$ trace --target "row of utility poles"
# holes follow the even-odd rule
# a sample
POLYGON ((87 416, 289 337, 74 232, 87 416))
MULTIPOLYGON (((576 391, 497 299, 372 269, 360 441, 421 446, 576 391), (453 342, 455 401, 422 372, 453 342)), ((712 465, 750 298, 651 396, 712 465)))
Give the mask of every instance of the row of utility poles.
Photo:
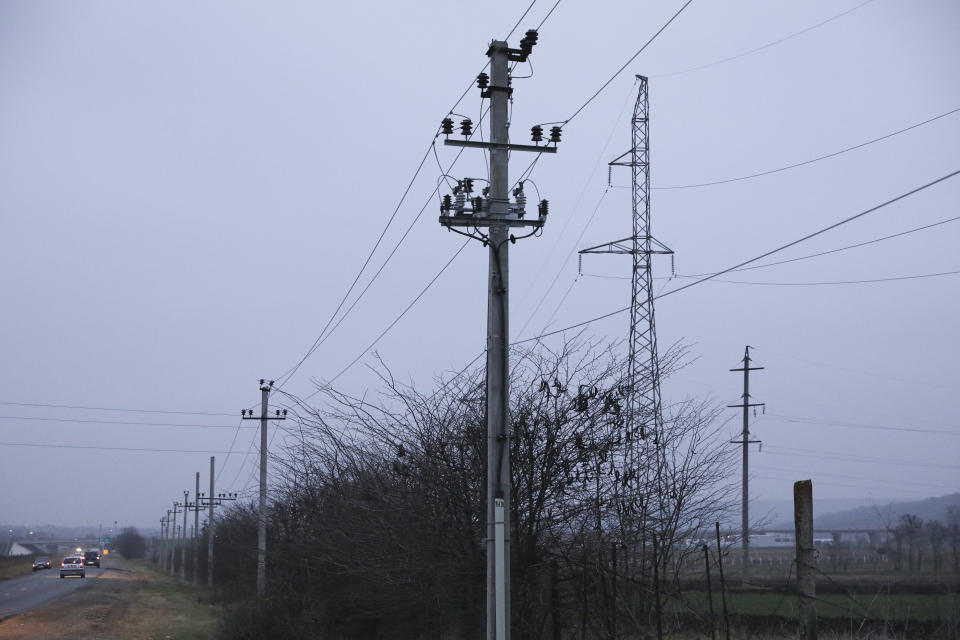
POLYGON ((208 511, 206 529, 208 541, 206 582, 208 586, 213 586, 213 573, 214 507, 237 499, 237 493, 214 493, 215 473, 215 456, 210 456, 210 486, 208 494, 200 492, 200 471, 196 472, 194 498, 191 503, 189 491, 183 491, 183 501, 174 501, 172 507, 160 521, 160 535, 156 558, 162 569, 174 577, 177 564, 177 551, 179 551, 180 580, 186 581, 187 547, 191 547, 192 557, 192 581, 196 584, 200 584, 201 578, 199 574, 200 558, 200 528, 199 513, 204 510, 208 511), (187 540, 187 513, 193 511, 194 519, 190 541, 187 540), (182 524, 177 524, 177 516, 182 514, 182 524))
MULTIPOLYGON (((159 548, 159 561, 163 569, 173 576, 176 568, 176 551, 180 552, 180 579, 186 582, 187 548, 187 513, 191 511, 195 514, 191 541, 193 572, 193 581, 199 585, 199 515, 201 510, 207 510, 207 586, 213 586, 213 575, 215 507, 238 498, 236 493, 215 493, 215 457, 211 455, 209 493, 200 493, 200 471, 196 472, 194 498, 191 503, 188 490, 183 492, 183 502, 174 501, 173 506, 161 520, 161 534, 159 548), (182 513, 182 524, 177 524, 177 517, 182 513)), ((276 410, 274 417, 268 414, 269 395, 275 382, 260 379, 261 411, 259 416, 254 416, 253 409, 240 411, 242 420, 260 420, 260 446, 259 479, 257 579, 257 595, 264 595, 266 587, 266 542, 268 423, 272 420, 286 420, 287 410, 276 410)))

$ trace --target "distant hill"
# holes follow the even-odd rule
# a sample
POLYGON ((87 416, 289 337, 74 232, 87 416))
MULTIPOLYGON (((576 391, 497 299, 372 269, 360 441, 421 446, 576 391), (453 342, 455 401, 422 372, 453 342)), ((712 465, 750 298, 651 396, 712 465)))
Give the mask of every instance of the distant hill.
POLYGON ((815 517, 814 522, 815 528, 884 528, 888 523, 895 526, 901 515, 912 514, 921 517, 924 521, 937 520, 945 524, 947 508, 951 506, 960 507, 960 492, 948 495, 907 502, 892 502, 882 505, 862 506, 846 510, 834 512, 815 517))

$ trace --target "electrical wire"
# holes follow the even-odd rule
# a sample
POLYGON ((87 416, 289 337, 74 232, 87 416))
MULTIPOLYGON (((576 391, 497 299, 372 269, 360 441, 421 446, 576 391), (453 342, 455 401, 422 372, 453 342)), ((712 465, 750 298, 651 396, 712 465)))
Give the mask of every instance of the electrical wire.
POLYGON ((119 412, 186 415, 216 416, 221 417, 234 417, 236 414, 228 413, 178 410, 167 410, 123 408, 71 405, 47 403, 36 403, 5 401, 0 401, 0 405, 31 407, 54 408, 119 412))
MULTIPOLYGON (((880 491, 929 496, 929 491, 923 491, 899 488, 891 487, 866 486, 826 481, 818 481, 818 486, 821 485, 859 489, 869 491, 880 491)), ((795 478, 766 476, 760 475, 750 476, 757 479, 773 481, 793 482, 797 479, 795 478)), ((804 471, 805 474, 810 474, 810 471, 804 471)))
POLYGON ((650 78, 659 78, 670 77, 685 74, 721 64, 744 57, 771 47, 818 28, 827 24, 859 9, 874 1, 875 0, 867 0, 860 4, 820 22, 774 41, 735 55, 687 69, 653 75, 650 78))
MULTIPOLYGON (((900 237, 955 221, 960 220, 960 216, 956 216, 947 219, 907 230, 858 243, 789 259, 769 262, 733 270, 738 272, 758 269, 801 261, 865 246, 900 237)), ((675 275, 670 278, 692 278, 705 276, 711 274, 705 273, 675 275)))
MULTIPOLYGON (((890 277, 854 280, 831 281, 795 282, 779 282, 745 281, 722 279, 710 279, 714 282, 743 285, 774 286, 817 286, 840 285, 867 284, 947 276, 960 274, 960 270, 890 277)), ((624 276, 614 276, 598 274, 584 273, 584 276, 607 279, 629 280, 631 278, 624 276)), ((698 276, 676 275, 671 278, 694 278, 698 276)))
MULTIPOLYGON (((827 226, 805 236, 725 269, 714 274, 709 275, 656 296, 655 299, 660 299, 710 280, 716 277, 752 263, 796 245, 874 212, 960 174, 960 169, 943 176, 854 215, 827 226)), ((630 307, 628 306, 563 328, 511 343, 517 345, 555 335, 577 328, 629 311, 630 307)))
MULTIPOLYGON (((624 112, 633 95, 632 86, 624 101, 601 151, 581 189, 568 216, 564 216, 564 223, 555 241, 523 296, 524 299, 528 298, 534 286, 544 271, 543 265, 549 262, 558 247, 572 220, 578 211, 587 189, 603 159, 617 129, 624 112)), ((577 249, 579 243, 595 216, 610 187, 608 185, 583 228, 566 257, 560 265, 549 286, 522 326, 518 336, 522 336, 552 290, 570 259, 577 249)))
POLYGON ((568 117, 562 123, 563 126, 571 122, 578 115, 597 97, 644 51, 694 0, 687 0, 673 16, 657 30, 636 53, 632 56, 593 94, 578 108, 568 117))
POLYGON ((960 106, 928 119, 893 132, 843 149, 800 162, 777 168, 763 171, 743 176, 693 184, 665 186, 653 186, 653 190, 673 190, 697 188, 731 183, 773 174, 808 165, 823 160, 835 157, 843 154, 893 137, 954 114, 960 111, 960 106))
POLYGON ((351 362, 332 378, 328 383, 333 383, 355 364, 379 342, 406 314, 421 298, 461 253, 465 247, 470 243, 468 238, 463 243, 441 269, 420 292, 389 325, 351 362))
POLYGON ((215 425, 191 423, 169 423, 126 421, 101 420, 68 418, 40 417, 0 415, 0 419, 9 420, 15 420, 68 423, 89 424, 99 424, 162 427, 208 428, 234 428, 233 425, 215 425))
POLYGON ((217 450, 199 450, 167 448, 139 448, 96 445, 72 445, 37 443, 9 442, 0 442, 0 446, 25 447, 48 448, 77 449, 102 450, 134 452, 188 453, 219 454, 229 452, 217 450))
POLYGON ((712 279, 712 281, 722 283, 744 285, 771 286, 819 286, 842 285, 867 284, 920 279, 953 275, 960 274, 960 270, 954 270, 952 271, 940 272, 890 277, 854 280, 832 281, 796 282, 778 282, 744 281, 721 279, 712 279))
POLYGON ((765 348, 760 348, 753 346, 751 348, 767 354, 784 357, 815 366, 837 369, 843 371, 894 381, 900 383, 905 383, 928 387, 937 387, 950 390, 960 390, 960 387, 953 385, 947 385, 935 382, 923 380, 913 380, 900 377, 884 375, 874 372, 820 362, 801 357, 772 350, 765 348))
MULTIPOLYGON (((832 477, 873 482, 893 484, 904 484, 916 486, 956 491, 956 488, 944 485, 912 482, 903 480, 899 478, 887 480, 860 476, 854 476, 839 474, 817 472, 816 476, 832 477)), ((779 467, 766 467, 762 465, 751 465, 752 468, 764 471, 777 471, 803 473, 810 473, 810 469, 795 469, 779 467)))
MULTIPOLYGON (((439 131, 431 141, 430 145, 423 155, 413 175, 405 188, 401 197, 357 274, 314 342, 301 359, 291 368, 278 377, 277 389, 282 388, 292 377, 309 357, 314 353, 321 343, 325 334, 353 291, 394 220, 421 171, 435 144, 439 131)), ((533 0, 515 24, 506 37, 509 38, 536 3, 537 0, 533 0)), ((467 87, 448 112, 453 112, 467 95, 473 86, 472 79, 467 87)), ((376 276, 367 284, 367 290, 376 278, 376 276)), ((551 14, 557 5, 554 5, 547 17, 551 14)), ((489 65, 489 61, 483 68, 484 70, 489 65)), ((390 256, 396 251, 396 246, 390 256)), ((546 21, 545 17, 541 24, 546 21)))
POLYGON ((884 464, 913 466, 917 468, 927 468, 960 469, 960 465, 943 464, 926 461, 912 461, 896 458, 885 458, 879 457, 837 454, 809 449, 784 446, 768 445, 767 449, 771 449, 770 454, 828 459, 875 464, 884 464), (777 453, 777 451, 785 451, 789 453, 777 453))
POLYGON ((897 431, 902 432, 921 433, 960 436, 960 429, 956 430, 946 430, 876 425, 798 417, 768 412, 763 415, 774 421, 815 425, 834 426, 876 430, 897 431))

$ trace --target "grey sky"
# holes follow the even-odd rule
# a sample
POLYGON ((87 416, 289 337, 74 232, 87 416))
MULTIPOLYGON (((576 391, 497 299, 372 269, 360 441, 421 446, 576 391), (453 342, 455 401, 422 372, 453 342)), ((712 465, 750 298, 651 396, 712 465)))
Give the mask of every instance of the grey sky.
MULTIPOLYGON (((370 250, 447 111, 482 66, 487 42, 506 34, 528 2, 310 3, 0 2, 0 258, 2 402, 221 412, 231 417, 138 414, 0 405, 0 442, 226 451, 233 438, 240 409, 258 403, 257 379, 282 375, 310 346, 370 250), (25 420, 18 417, 218 424, 212 429, 25 420)), ((541 332, 578 273, 571 250, 629 235, 629 190, 611 189, 579 243, 574 243, 607 186, 606 161, 628 149, 634 73, 650 75, 652 170, 654 187, 709 182, 793 164, 890 133, 959 107, 960 7, 956 2, 876 0, 827 24, 759 52, 688 73, 664 75, 737 55, 823 21, 859 2, 696 2, 564 130, 558 155, 541 158, 532 177, 552 210, 543 238, 518 243, 511 254, 511 328, 515 339, 558 271, 555 285, 521 338, 541 332)), ((746 344, 755 345, 754 400, 767 402, 768 414, 753 426, 764 452, 752 456, 757 498, 788 499, 792 480, 813 476, 816 497, 914 498, 960 490, 956 324, 958 275, 870 284, 803 286, 703 283, 657 304, 659 343, 691 342, 697 361, 665 385, 665 399, 710 395, 725 403, 737 402, 740 380, 733 372, 746 344), (883 464, 817 457, 815 453, 887 459, 883 464), (811 421, 902 427, 927 431, 877 430, 811 421)), ((703 188, 653 192, 653 233, 675 250, 678 275, 723 269, 960 168, 960 113, 850 153, 770 176, 703 188)), ((207 467, 208 455, 0 446, 0 522, 153 522, 207 467), (62 496, 76 500, 76 512, 64 514, 62 496)), ((525 140, 531 124, 566 119, 681 6, 679 1, 590 3, 563 0, 542 28, 530 78, 514 80, 513 133, 525 140)), ((483 348, 486 251, 472 244, 376 348, 394 370, 427 387, 437 372, 459 369, 483 348)), ((342 370, 389 324, 460 246, 460 239, 440 228, 432 201, 382 275, 332 337, 303 366, 286 389, 301 396, 342 370)), ((958 222, 830 256, 725 276, 741 282, 798 283, 874 279, 959 270, 958 222)), ((786 259, 859 242, 956 216, 960 184, 957 177, 777 256, 786 259)), ((582 276, 547 327, 556 329, 627 305, 628 281, 582 276)), ((377 268, 424 204, 440 173, 431 155, 371 264, 377 268)), ((247 486, 254 461, 233 453, 221 478, 224 491, 247 486)), ((627 276, 626 260, 592 255, 583 262, 588 274, 627 276)), ((625 315, 592 324, 590 331, 613 339, 626 333, 625 315)), ((364 390, 373 377, 359 364, 337 381, 349 390, 364 390)), ((466 152, 451 174, 485 174, 480 152, 466 152)), ((539 23, 554 2, 538 1, 511 40, 539 23)), ((479 120, 480 96, 473 88, 457 111, 479 120)), ((233 448, 246 453, 254 430, 243 428, 233 448)), ((514 157, 510 175, 517 176, 531 158, 514 157)), ((629 185, 629 175, 614 172, 614 185, 629 185)), ((437 146, 445 167, 456 154, 437 146)), ((658 281, 667 291, 686 280, 658 281)), ((656 275, 671 275, 665 259, 656 275)))

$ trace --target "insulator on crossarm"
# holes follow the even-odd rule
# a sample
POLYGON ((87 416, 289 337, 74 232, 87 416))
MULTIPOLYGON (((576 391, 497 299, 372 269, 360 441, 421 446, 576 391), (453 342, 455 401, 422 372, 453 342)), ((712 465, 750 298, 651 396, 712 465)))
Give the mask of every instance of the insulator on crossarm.
POLYGON ((449 212, 452 207, 452 199, 451 195, 447 194, 443 196, 441 204, 441 212, 449 212))
POLYGON ((481 72, 477 77, 477 87, 482 90, 486 89, 489 85, 489 76, 485 72, 481 72))
POLYGON ((515 198, 518 212, 518 217, 522 219, 525 214, 526 197, 523 188, 523 184, 522 182, 512 191, 515 198))
POLYGON ((561 126, 555 126, 551 127, 550 134, 550 142, 555 143, 559 143, 561 138, 561 126))
POLYGON ((461 134, 466 137, 472 136, 472 121, 468 117, 460 122, 461 134))
POLYGON ((532 29, 527 31, 520 43, 520 49, 524 54, 529 55, 532 51, 533 47, 537 44, 538 38, 538 32, 532 29))
POLYGON ((465 207, 465 195, 462 189, 456 193, 455 203, 454 207, 456 214, 463 214, 465 207))
POLYGON ((545 219, 549 212, 549 206, 548 201, 544 199, 540 202, 538 210, 539 216, 541 219, 545 219))
POLYGON ((442 120, 442 133, 445 135, 449 135, 453 134, 453 122, 451 118, 447 117, 442 120))
POLYGON ((466 193, 473 193, 473 178, 463 178, 463 188, 466 193))
POLYGON ((542 126, 538 125, 534 125, 531 129, 531 137, 533 142, 539 142, 543 140, 543 130, 542 126))

